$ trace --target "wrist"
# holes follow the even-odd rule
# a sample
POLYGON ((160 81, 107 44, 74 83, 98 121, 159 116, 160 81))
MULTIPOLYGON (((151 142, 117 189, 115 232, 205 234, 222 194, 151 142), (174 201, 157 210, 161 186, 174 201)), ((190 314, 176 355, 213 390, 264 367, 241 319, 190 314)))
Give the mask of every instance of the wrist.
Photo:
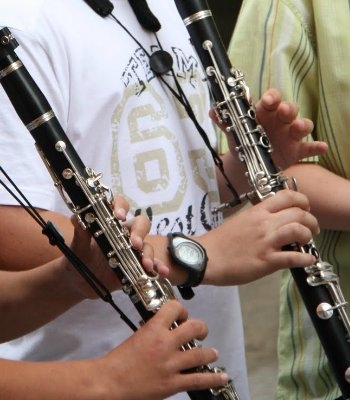
POLYGON ((206 249, 208 260, 204 275, 201 284, 204 285, 209 285, 213 284, 214 281, 212 277, 212 270, 213 272, 212 263, 212 252, 210 248, 211 247, 210 242, 210 240, 207 240, 207 235, 208 237, 209 232, 208 232, 203 235, 199 236, 196 236, 196 240, 202 247, 206 249))
POLYGON ((175 262, 180 269, 184 270, 187 274, 187 278, 179 287, 194 287, 199 285, 203 279, 208 260, 205 248, 196 241, 179 232, 175 232, 167 234, 168 240, 168 244, 167 248, 173 262, 175 262))

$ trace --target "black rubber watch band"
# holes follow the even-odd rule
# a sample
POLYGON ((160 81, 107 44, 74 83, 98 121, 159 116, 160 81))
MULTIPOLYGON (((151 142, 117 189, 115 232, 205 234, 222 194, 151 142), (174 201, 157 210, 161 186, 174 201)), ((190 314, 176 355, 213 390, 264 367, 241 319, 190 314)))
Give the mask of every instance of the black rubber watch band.
POLYGON ((168 250, 174 262, 188 273, 188 279, 179 287, 193 287, 197 286, 202 282, 205 272, 208 260, 205 249, 199 243, 179 232, 177 232, 168 234, 168 250))

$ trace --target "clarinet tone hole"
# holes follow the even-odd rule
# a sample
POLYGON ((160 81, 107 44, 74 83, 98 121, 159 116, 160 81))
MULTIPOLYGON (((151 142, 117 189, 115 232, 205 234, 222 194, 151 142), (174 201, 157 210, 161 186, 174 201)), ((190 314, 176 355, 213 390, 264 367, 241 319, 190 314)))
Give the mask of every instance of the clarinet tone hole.
POLYGON ((72 178, 74 174, 72 169, 68 168, 67 168, 63 170, 62 174, 63 178, 67 180, 72 178))
POLYGON ((310 253, 318 260, 320 257, 320 253, 319 255, 318 249, 313 246, 310 249, 310 253))
POLYGON ((263 135, 261 136, 259 141, 262 146, 266 148, 270 147, 270 142, 269 138, 265 135, 263 135))
POLYGON ((84 218, 85 218, 85 221, 89 224, 93 223, 94 221, 95 223, 96 218, 95 214, 91 213, 87 213, 84 218))
POLYGON ((247 113, 247 114, 250 119, 255 120, 256 116, 255 110, 252 108, 250 108, 247 113))
POLYGON ((110 257, 112 258, 109 258, 108 262, 110 267, 114 269, 118 268, 119 267, 119 263, 117 258, 114 257, 110 257))
POLYGON ((1 37, 1 44, 6 45, 10 42, 10 37, 5 35, 1 37))

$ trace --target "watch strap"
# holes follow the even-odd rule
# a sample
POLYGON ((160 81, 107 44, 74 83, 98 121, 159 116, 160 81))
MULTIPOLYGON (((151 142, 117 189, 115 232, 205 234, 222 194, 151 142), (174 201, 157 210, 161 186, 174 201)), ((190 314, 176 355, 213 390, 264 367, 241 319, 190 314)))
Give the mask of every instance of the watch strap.
POLYGON ((191 238, 186 236, 180 232, 172 232, 167 234, 168 240, 168 250, 172 258, 177 264, 179 266, 188 272, 188 276, 186 281, 181 285, 177 286, 184 289, 194 287, 199 285, 202 281, 205 273, 207 262, 207 257, 205 249, 197 242, 191 238), (197 271, 184 263, 180 260, 178 258, 175 253, 173 243, 173 238, 180 237, 185 239, 190 242, 195 243, 201 250, 203 254, 203 265, 201 271, 197 271))

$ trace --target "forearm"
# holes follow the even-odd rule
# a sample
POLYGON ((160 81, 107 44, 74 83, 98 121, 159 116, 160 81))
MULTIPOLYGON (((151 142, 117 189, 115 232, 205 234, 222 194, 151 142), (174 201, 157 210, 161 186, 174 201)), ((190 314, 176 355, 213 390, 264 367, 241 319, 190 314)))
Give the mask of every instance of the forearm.
MULTIPOLYGON (((245 164, 238 159, 238 155, 234 157, 230 152, 227 152, 222 158, 225 173, 236 192, 240 195, 244 194, 251 190, 251 187, 249 186, 247 177, 245 175, 246 171, 245 164)), ((219 191, 221 202, 226 202, 232 200, 234 196, 232 192, 227 185, 226 181, 220 171, 217 171, 217 178, 219 187, 219 191)), ((231 209, 233 213, 236 209, 231 209)))
MULTIPOLYGON (((23 270, 36 267, 60 256, 61 252, 57 247, 50 245, 48 238, 41 233, 42 228, 35 221, 25 210, 18 206, 0 206, 0 217, 1 221, 0 228, 0 269, 5 270, 23 270)), ((58 228, 65 239, 66 244, 69 245, 73 235, 73 227, 69 218, 49 211, 38 210, 44 219, 52 221, 58 228)))
POLYGON ((52 320, 82 300, 83 296, 75 289, 74 284, 73 274, 77 274, 62 257, 40 267, 28 271, 10 272, 0 271, 0 316, 2 323, 2 327, 0 331, 0 341, 7 341, 23 335, 35 329, 52 320))
MULTIPOLYGON (((246 283, 248 274, 243 275, 240 271, 240 259, 241 251, 236 249, 237 246, 230 243, 229 238, 233 234, 225 231, 227 223, 218 228, 214 229, 200 236, 190 236, 205 248, 208 257, 207 268, 202 283, 204 285, 212 285, 221 286, 234 285, 242 283, 246 283), (223 248, 227 242, 226 248, 229 254, 223 248), (221 239, 224 234, 225 240, 221 239)), ((155 257, 164 261, 169 268, 169 274, 167 277, 173 286, 184 284, 188 277, 188 273, 184 269, 179 267, 171 258, 167 249, 168 239, 163 236, 148 236, 147 241, 152 244, 155 251, 155 257)), ((233 232, 236 230, 233 226, 233 232)), ((247 279, 249 281, 255 279, 247 279)))
POLYGON ((107 399, 110 397, 105 397, 106 390, 98 379, 98 372, 94 361, 54 362, 25 362, 0 360, 0 387, 1 397, 5 399, 18 400, 57 400, 67 399, 74 400, 88 400, 107 399))
MULTIPOLYGON (((262 202, 239 212, 234 217, 228 218, 218 227, 209 231, 202 235, 193 237, 207 250, 208 262, 203 284, 224 286, 248 283, 283 268, 312 264, 315 260, 311 254, 294 251, 288 252, 282 250, 283 246, 296 242, 304 244, 309 242, 313 235, 319 232, 317 221, 314 216, 309 213, 309 203, 306 196, 290 190, 284 190, 262 202)), ((176 285, 184 283, 187 277, 184 271, 179 272, 179 268, 172 264, 166 249, 168 238, 151 236, 152 243, 155 249, 155 256, 165 260, 171 268, 170 279, 172 283, 176 285)))
POLYGON ((311 211, 317 218, 321 228, 344 231, 350 231, 350 182, 347 180, 331 172, 316 164, 298 164, 285 170, 285 175, 289 177, 295 177, 297 181, 299 191, 307 195, 310 201, 311 207, 311 211))

